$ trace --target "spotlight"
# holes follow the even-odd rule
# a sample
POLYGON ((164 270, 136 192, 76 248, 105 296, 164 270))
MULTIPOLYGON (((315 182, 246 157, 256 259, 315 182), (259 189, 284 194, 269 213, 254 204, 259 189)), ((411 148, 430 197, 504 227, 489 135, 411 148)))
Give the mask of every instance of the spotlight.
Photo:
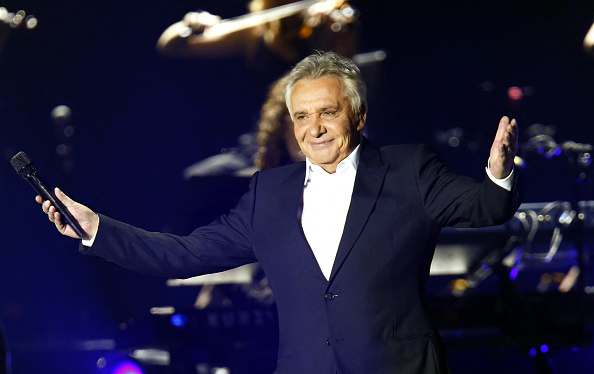
POLYGON ((126 354, 117 352, 111 352, 98 359, 97 364, 97 369, 96 374, 145 374, 145 373, 136 362, 135 360, 126 354))
POLYGON ((171 324, 176 327, 182 327, 186 325, 188 321, 188 319, 185 315, 181 314, 176 314, 172 316, 171 317, 171 324))
POLYGON ((131 362, 123 362, 121 363, 115 367, 111 374, 144 374, 142 370, 135 363, 131 362))
POLYGON ((523 98, 524 94, 521 88, 516 86, 513 86, 508 89, 508 97, 510 100, 517 101, 521 100, 523 98))

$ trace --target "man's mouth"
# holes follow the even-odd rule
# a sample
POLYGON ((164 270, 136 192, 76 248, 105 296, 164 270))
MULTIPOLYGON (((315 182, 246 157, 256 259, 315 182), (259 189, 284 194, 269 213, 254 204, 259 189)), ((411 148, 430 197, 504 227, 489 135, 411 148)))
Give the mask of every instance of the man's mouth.
POLYGON ((331 140, 324 140, 326 141, 322 141, 310 142, 310 146, 315 149, 318 148, 322 148, 328 145, 333 141, 331 140))

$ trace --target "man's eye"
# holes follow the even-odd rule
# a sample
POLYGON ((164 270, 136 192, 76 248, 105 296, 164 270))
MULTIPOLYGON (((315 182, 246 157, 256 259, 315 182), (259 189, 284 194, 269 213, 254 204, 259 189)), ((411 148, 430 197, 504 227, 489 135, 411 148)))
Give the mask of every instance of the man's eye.
POLYGON ((332 117, 336 115, 336 112, 334 111, 326 111, 321 114, 327 117, 332 117))

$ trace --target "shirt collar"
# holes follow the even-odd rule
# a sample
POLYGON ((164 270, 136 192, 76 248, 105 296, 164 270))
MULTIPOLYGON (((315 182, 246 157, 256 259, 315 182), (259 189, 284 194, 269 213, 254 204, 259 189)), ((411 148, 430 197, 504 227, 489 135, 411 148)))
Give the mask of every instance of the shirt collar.
MULTIPOLYGON (((337 167, 336 173, 341 173, 350 168, 352 168, 356 171, 358 167, 359 163, 361 143, 351 152, 352 153, 339 163, 337 167)), ((308 181, 310 181, 312 173, 318 172, 322 172, 327 173, 324 169, 319 166, 315 165, 306 157, 306 172, 305 176, 304 185, 307 185, 308 181)))

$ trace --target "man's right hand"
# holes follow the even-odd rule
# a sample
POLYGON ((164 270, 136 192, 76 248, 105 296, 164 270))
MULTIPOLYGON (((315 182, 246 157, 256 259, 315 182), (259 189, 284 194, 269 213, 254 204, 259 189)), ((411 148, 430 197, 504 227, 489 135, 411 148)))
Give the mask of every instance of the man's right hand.
MULTIPOLYGON (((86 239, 93 239, 98 231, 99 219, 97 215, 89 208, 71 199, 58 188, 55 188, 55 196, 65 205, 87 235, 86 239)), ((55 207, 51 205, 50 201, 43 201, 42 196, 36 196, 36 201, 42 205, 43 212, 48 215, 49 220, 54 223, 59 232, 63 235, 73 238, 80 239, 73 229, 63 221, 61 215, 56 211, 55 207)))

